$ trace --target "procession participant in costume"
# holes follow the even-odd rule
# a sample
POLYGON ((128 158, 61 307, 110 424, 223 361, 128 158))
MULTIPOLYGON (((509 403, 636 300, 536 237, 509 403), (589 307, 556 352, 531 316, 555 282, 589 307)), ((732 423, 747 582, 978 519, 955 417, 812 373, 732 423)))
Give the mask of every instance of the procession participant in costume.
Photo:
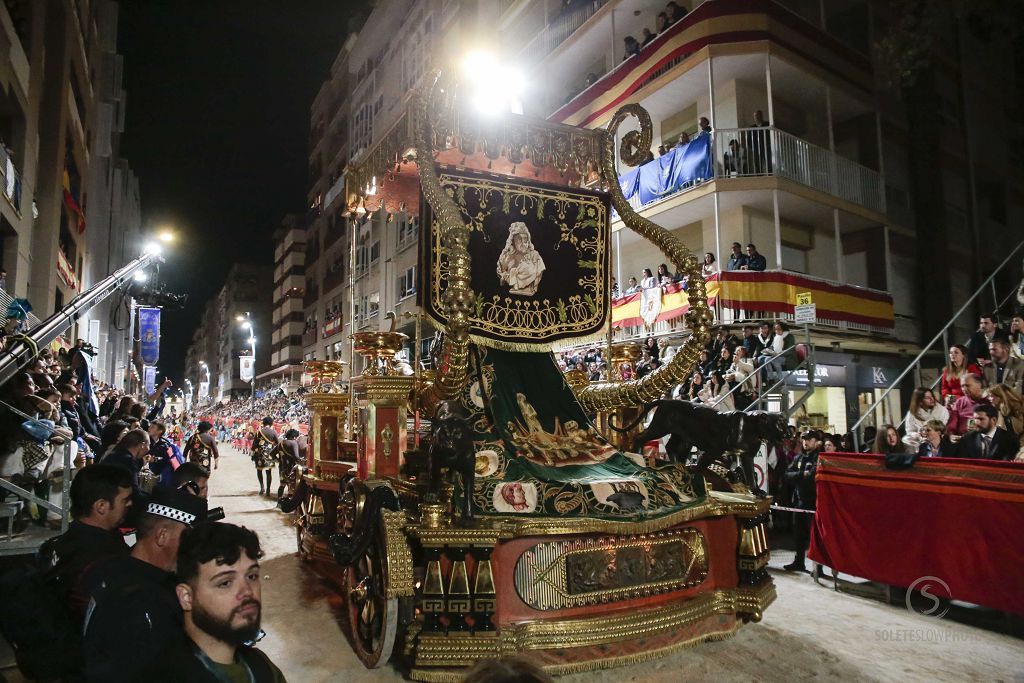
POLYGON ((272 469, 277 459, 277 448, 280 438, 273 426, 273 417, 263 417, 262 427, 254 432, 251 449, 251 457, 256 469, 260 485, 260 495, 270 495, 272 484, 272 469), (264 472, 266 476, 266 484, 264 487, 264 472))
POLYGON ((297 429, 292 428, 286 431, 278 449, 278 458, 279 484, 277 496, 279 502, 282 498, 294 468, 301 460, 300 446, 298 440, 301 435, 297 429))
POLYGON ((213 463, 213 470, 218 468, 219 454, 215 438, 212 432, 212 424, 206 421, 200 421, 197 427, 197 431, 191 436, 186 444, 184 455, 185 461, 196 463, 210 472, 211 458, 213 463))

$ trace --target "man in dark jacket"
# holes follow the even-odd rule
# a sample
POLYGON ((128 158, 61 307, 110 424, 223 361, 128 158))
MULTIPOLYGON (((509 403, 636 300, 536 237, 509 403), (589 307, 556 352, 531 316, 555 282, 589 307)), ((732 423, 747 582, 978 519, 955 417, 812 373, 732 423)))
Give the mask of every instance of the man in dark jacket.
POLYGON ((728 271, 736 271, 744 269, 747 264, 747 257, 743 254, 741 244, 735 241, 732 245, 732 252, 727 262, 726 269, 728 271))
POLYGON ((263 555, 257 535, 244 527, 218 522, 207 522, 185 532, 179 549, 177 599, 184 615, 185 637, 174 640, 154 661, 141 679, 151 683, 187 681, 199 683, 244 680, 260 683, 279 683, 286 680, 281 672, 264 653, 248 644, 261 638, 261 581, 259 560, 263 555))
POLYGON ((973 428, 956 443, 955 457, 997 460, 1013 460, 1018 450, 1018 440, 1005 429, 998 427, 997 423, 999 414, 998 409, 991 405, 981 404, 974 407, 973 420, 973 428))
POLYGON ((54 581, 73 613, 81 617, 84 611, 86 598, 75 593, 75 586, 85 570, 98 561, 112 557, 128 555, 129 549, 118 529, 132 503, 132 480, 130 474, 120 467, 101 464, 83 468, 73 479, 70 490, 71 513, 74 519, 66 532, 44 543, 39 552, 40 559, 48 569, 47 576, 54 581))
MULTIPOLYGON (((801 436, 802 450, 790 464, 785 474, 785 479, 791 490, 793 507, 805 510, 816 510, 816 489, 815 478, 822 438, 821 432, 814 430, 807 430, 801 436)), ((795 557, 793 562, 783 567, 787 571, 806 572, 805 557, 810 538, 810 528, 813 521, 813 513, 798 512, 793 514, 795 557)))

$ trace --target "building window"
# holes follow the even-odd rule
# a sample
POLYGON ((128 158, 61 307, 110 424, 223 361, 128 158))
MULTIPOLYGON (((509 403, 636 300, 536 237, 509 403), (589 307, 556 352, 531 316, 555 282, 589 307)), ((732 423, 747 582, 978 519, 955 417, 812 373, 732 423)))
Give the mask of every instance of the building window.
POLYGON ((368 296, 368 317, 375 317, 379 312, 380 297, 379 292, 375 292, 368 296))
POLYGON ((418 235, 418 220, 413 217, 403 217, 399 222, 398 227, 397 248, 400 250, 416 242, 418 235))
POLYGON ((413 295, 416 291, 416 266, 411 266, 398 278, 398 299, 400 300, 413 295))
POLYGON ((369 250, 370 258, 370 265, 377 263, 380 257, 380 241, 378 240, 373 242, 373 243, 369 250))

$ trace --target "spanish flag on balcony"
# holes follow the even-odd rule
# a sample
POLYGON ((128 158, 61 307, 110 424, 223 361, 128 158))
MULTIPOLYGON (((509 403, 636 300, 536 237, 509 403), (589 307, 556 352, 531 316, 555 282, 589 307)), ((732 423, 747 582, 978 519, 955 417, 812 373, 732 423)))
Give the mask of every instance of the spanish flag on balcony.
MULTIPOLYGON (((894 313, 892 297, 888 293, 847 285, 842 285, 782 271, 727 271, 714 276, 706 281, 709 304, 769 314, 793 314, 797 292, 811 292, 816 305, 819 321, 844 322, 873 327, 890 329, 894 327, 894 313)), ((613 302, 612 317, 613 324, 621 328, 643 326, 645 322, 643 313, 644 299, 639 292, 621 297, 613 302)), ((688 309, 688 295, 680 282, 661 287, 660 309, 654 322, 672 320, 683 316, 688 309)))
POLYGON ((86 225, 85 216, 83 211, 78 204, 71 191, 70 182, 70 177, 66 168, 62 175, 63 194, 64 202, 67 207, 77 218, 77 227, 79 234, 84 233, 86 225))

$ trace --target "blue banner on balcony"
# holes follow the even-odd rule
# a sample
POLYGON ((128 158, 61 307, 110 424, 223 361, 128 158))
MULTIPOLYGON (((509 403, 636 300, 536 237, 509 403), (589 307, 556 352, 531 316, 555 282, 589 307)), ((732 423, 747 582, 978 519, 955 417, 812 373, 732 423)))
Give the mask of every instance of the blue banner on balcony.
POLYGON ((144 365, 156 365, 159 359, 160 319, 161 312, 159 308, 140 307, 138 312, 139 322, 140 355, 144 365))
POLYGON ((672 151, 619 177, 620 186, 627 201, 638 195, 641 206, 674 193, 687 186, 712 178, 713 174, 713 163, 711 149, 711 134, 703 133, 694 138, 687 144, 675 147, 672 151))

